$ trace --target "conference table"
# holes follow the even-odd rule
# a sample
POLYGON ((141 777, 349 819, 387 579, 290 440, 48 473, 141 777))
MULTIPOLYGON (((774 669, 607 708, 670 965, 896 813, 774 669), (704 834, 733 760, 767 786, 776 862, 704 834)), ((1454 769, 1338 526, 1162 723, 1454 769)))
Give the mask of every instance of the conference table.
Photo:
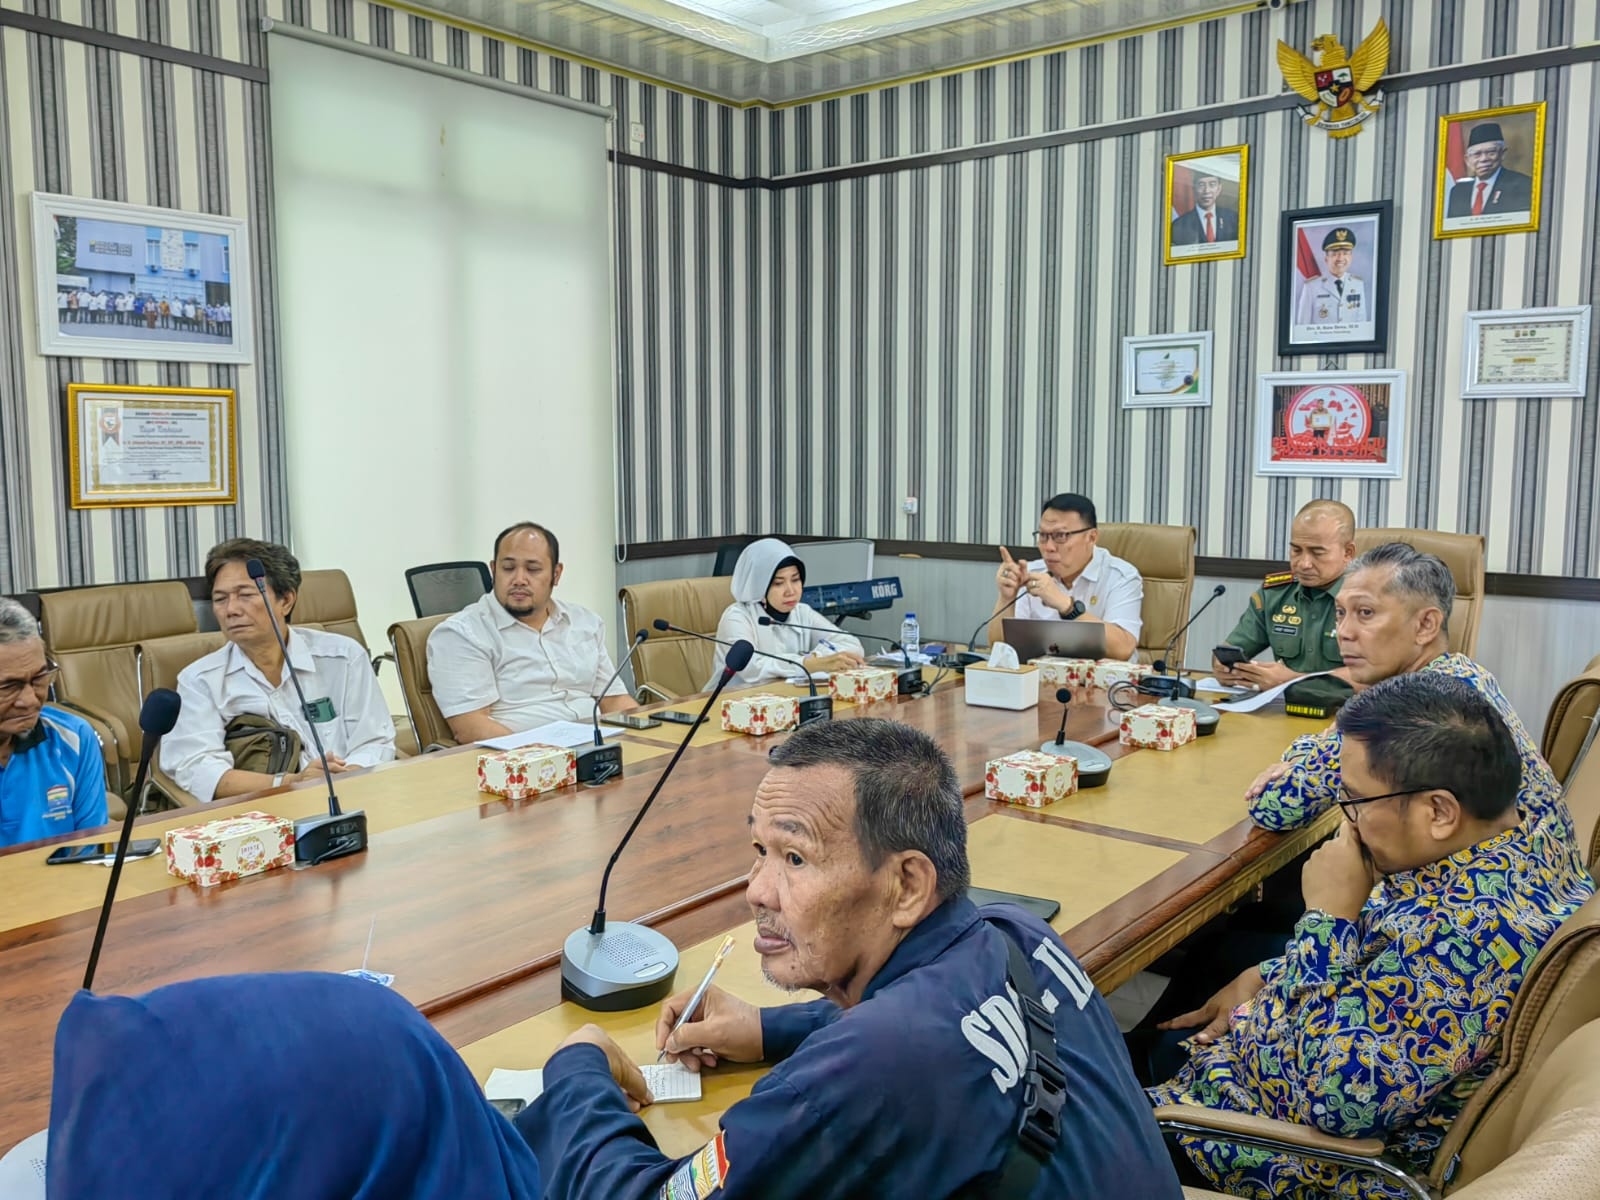
MULTIPOLYGON (((603 867, 687 728, 664 724, 622 734, 622 778, 511 802, 476 790, 477 747, 443 751, 336 778, 342 807, 367 812, 369 852, 306 869, 283 869, 205 889, 170 876, 160 855, 126 864, 96 978, 96 991, 135 994, 179 980, 236 972, 351 969, 360 966, 371 935, 370 969, 394 974, 394 988, 417 1005, 484 1079, 492 1066, 538 1066, 569 1029, 595 1017, 559 1000, 559 952, 566 935, 590 920, 603 867)), ((1063 710, 1052 701, 1022 712, 968 706, 958 679, 924 696, 835 709, 835 720, 873 715, 903 721, 932 735, 952 758, 963 786, 974 884, 1060 901, 1053 924, 1102 990, 1110 992, 1325 835, 1332 819, 1290 834, 1267 833, 1247 821, 1243 789, 1309 723, 1276 711, 1224 715, 1217 733, 1169 753, 1118 746, 1118 715, 1099 692, 1078 692, 1068 710, 1067 737, 1100 746, 1116 761, 1108 783, 1038 810, 989 802, 982 796, 987 761, 1053 739, 1063 710)), ((756 738, 720 730, 714 716, 701 727, 613 874, 606 907, 612 918, 654 924, 684 950, 678 985, 692 988, 723 933, 737 930, 742 943, 724 970, 724 984, 759 990, 743 892, 752 857, 745 817, 778 735, 756 738)), ((0 1101, 0 1152, 46 1125, 54 1025, 82 978, 106 882, 103 869, 43 865, 53 844, 106 839, 78 834, 0 851, 0 1003, 8 1052, 0 1101)), ((720 1073, 699 1103, 656 1106, 649 1115, 667 1131, 662 1144, 688 1146, 757 1076, 748 1069, 720 1073)), ((294 818, 325 810, 325 788, 305 783, 207 807, 203 820, 254 810, 294 818)), ((604 1023, 629 1045, 653 1028, 654 1011, 606 1015, 604 1023)), ((136 833, 146 838, 198 820, 193 809, 141 816, 136 833)), ((686 698, 661 707, 697 710, 700 700, 686 698)))

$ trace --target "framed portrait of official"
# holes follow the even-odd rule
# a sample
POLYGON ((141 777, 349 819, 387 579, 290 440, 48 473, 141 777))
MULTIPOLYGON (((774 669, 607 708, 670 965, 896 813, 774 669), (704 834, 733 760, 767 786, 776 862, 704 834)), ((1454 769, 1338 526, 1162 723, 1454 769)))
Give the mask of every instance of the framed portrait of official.
POLYGON ((68 384, 67 415, 71 508, 231 504, 237 500, 236 396, 233 389, 83 384, 68 384))
POLYGON ((1540 102, 1441 116, 1438 130, 1434 238, 1471 237, 1538 230, 1544 153, 1545 103, 1540 102))
POLYGON ((1397 370, 1265 373, 1258 378, 1257 474, 1400 479, 1404 452, 1406 375, 1397 370))
POLYGON ((1387 352, 1389 339, 1390 247, 1393 206, 1389 200, 1350 205, 1321 207, 1285 212, 1280 221, 1278 294, 1278 354, 1284 356, 1387 352))
POLYGON ((1212 403, 1212 369, 1213 331, 1127 337, 1122 338, 1123 349, 1122 408, 1206 407, 1212 403))
POLYGON ((1164 262, 1168 265, 1245 257, 1245 248, 1248 145, 1237 145, 1168 156, 1165 163, 1164 262))
POLYGON ((41 355, 243 364, 253 361, 250 258, 245 222, 241 219, 36 192, 32 197, 34 273, 41 355))

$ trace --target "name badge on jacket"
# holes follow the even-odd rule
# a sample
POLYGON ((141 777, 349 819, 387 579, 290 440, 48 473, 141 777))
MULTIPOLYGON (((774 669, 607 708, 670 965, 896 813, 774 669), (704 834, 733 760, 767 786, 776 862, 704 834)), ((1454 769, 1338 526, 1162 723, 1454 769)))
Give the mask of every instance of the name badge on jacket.
POLYGON ((337 714, 331 699, 326 696, 306 703, 304 710, 307 719, 313 723, 326 723, 334 719, 337 714))
POLYGON ((70 788, 64 785, 56 785, 48 788, 46 794, 46 810, 44 815, 46 819, 62 819, 70 816, 72 807, 70 788))

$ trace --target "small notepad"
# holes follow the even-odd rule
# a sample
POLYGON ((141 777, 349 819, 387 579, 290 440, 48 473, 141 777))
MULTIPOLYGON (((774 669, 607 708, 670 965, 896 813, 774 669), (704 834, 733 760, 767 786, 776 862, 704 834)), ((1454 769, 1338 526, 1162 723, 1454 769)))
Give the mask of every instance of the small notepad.
MULTIPOLYGON (((640 1065, 640 1070, 657 1104, 699 1100, 703 1097, 701 1075, 687 1070, 677 1063, 640 1065)), ((543 1091, 542 1069, 514 1070, 496 1068, 491 1073, 483 1091, 489 1099, 521 1099, 531 1104, 543 1091)))

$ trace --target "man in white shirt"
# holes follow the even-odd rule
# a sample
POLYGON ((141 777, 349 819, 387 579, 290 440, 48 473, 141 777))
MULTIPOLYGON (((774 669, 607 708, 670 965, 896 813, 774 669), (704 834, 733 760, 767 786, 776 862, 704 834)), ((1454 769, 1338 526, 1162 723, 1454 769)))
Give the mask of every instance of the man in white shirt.
MULTIPOLYGON (((1025 565, 1015 562, 1006 548, 999 548, 1003 560, 996 577, 1000 604, 1015 605, 1012 615, 1020 619, 1063 619, 1105 624, 1107 657, 1133 660, 1142 626, 1143 580, 1134 566, 1098 547, 1098 526, 1094 503, 1082 495, 1063 493, 1046 501, 1034 537, 1043 557, 1025 565)), ((1002 640, 1002 613, 990 621, 989 641, 1002 640)))
POLYGON ((204 802, 323 776, 310 726, 315 721, 330 769, 338 774, 395 759, 395 730, 364 647, 349 637, 318 630, 290 629, 289 620, 301 581, 300 565, 284 546, 242 538, 221 543, 208 553, 205 572, 216 618, 229 644, 191 664, 179 674, 178 691, 183 704, 178 722, 160 747, 160 766, 179 786, 204 802), (302 748, 297 772, 277 775, 237 769, 225 741, 225 726, 243 713, 262 716, 299 735, 302 748), (248 574, 246 564, 254 557, 265 566, 266 597, 248 574), (308 702, 303 710, 288 671, 294 671, 308 702), (272 629, 275 620, 288 648, 287 664, 272 629))
POLYGON ((634 703, 619 679, 606 686, 614 672, 601 618, 587 608, 557 601, 552 594, 563 573, 557 537, 542 525, 524 521, 502 532, 495 542, 492 593, 434 627, 426 649, 433 697, 459 743, 468 743, 528 729, 557 720, 590 720, 597 696, 603 713, 629 708, 634 703))

